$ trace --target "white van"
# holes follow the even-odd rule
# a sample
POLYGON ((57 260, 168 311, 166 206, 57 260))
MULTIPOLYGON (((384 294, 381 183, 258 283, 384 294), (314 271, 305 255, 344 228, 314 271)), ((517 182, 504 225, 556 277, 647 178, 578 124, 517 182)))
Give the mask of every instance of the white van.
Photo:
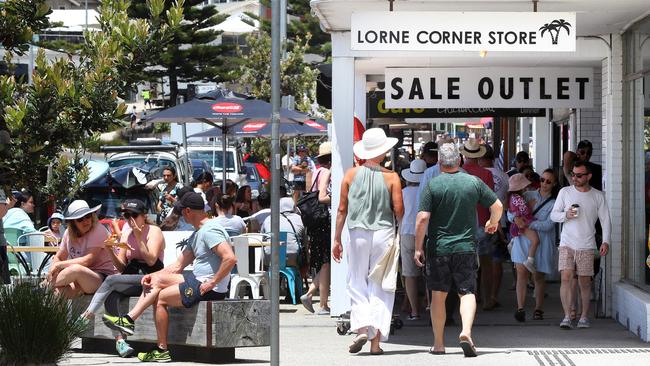
MULTIPOLYGON (((221 145, 189 145, 187 151, 190 159, 196 159, 205 160, 212 168, 215 183, 222 180, 223 154, 223 149, 221 145)), ((226 149, 226 179, 230 179, 239 186, 246 185, 246 171, 244 166, 242 157, 238 149, 229 145, 226 149)))

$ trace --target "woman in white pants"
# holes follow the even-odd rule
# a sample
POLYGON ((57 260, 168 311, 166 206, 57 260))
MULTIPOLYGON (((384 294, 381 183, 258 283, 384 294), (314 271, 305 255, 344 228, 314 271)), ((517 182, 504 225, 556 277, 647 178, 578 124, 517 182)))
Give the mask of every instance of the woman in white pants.
POLYGON ((372 128, 365 132, 362 139, 354 145, 353 150, 357 158, 366 160, 362 165, 348 170, 342 182, 333 251, 333 259, 339 263, 342 256, 341 234, 346 220, 350 236, 350 243, 347 254, 348 262, 348 293, 351 299, 351 328, 357 334, 349 348, 349 353, 358 353, 370 338, 371 342, 370 354, 379 355, 383 353, 379 343, 388 339, 394 298, 394 293, 383 290, 381 284, 368 280, 368 274, 385 254, 392 242, 394 222, 401 220, 404 212, 400 179, 395 172, 384 169, 380 165, 385 155, 398 141, 394 138, 387 138, 383 130, 378 128, 372 128))

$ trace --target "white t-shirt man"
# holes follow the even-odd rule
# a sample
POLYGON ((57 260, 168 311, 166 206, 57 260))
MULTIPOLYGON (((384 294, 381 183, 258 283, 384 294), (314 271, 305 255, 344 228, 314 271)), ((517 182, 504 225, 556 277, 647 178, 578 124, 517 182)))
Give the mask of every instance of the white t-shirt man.
POLYGON ((552 211, 550 215, 551 220, 556 222, 563 223, 560 241, 560 246, 567 246, 574 250, 592 250, 597 248, 595 237, 596 232, 595 223, 599 218, 603 231, 603 243, 610 243, 611 227, 609 211, 604 193, 592 187, 586 192, 581 192, 573 186, 569 186, 561 189, 556 200, 552 211), (567 219, 566 212, 575 204, 579 204, 577 218, 567 219))

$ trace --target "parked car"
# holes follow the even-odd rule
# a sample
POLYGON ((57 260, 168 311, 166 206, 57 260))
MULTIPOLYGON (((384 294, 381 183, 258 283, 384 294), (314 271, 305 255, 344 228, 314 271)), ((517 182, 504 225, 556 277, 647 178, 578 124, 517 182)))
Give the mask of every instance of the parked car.
POLYGON ((153 177, 146 162, 136 162, 109 169, 106 173, 84 184, 81 189, 78 198, 86 200, 91 207, 101 204, 102 206, 98 212, 98 217, 102 220, 108 220, 121 217, 120 206, 124 200, 137 198, 144 202, 148 212, 148 217, 155 222, 156 216, 156 208, 158 201, 159 193, 158 188, 154 185, 148 184, 153 177))
POLYGON ((252 196, 254 200, 260 193, 266 191, 266 180, 261 177, 257 167, 255 163, 245 162, 244 166, 246 170, 246 179, 247 183, 251 188, 252 196))
POLYGON ((198 159, 191 159, 190 162, 192 173, 191 184, 193 185, 196 180, 202 173, 207 172, 211 173, 214 179, 214 174, 210 165, 207 161, 198 159))
POLYGON ((164 167, 171 166, 177 171, 179 182, 189 183, 191 175, 186 159, 186 154, 183 148, 174 144, 163 144, 160 139, 144 138, 139 138, 126 146, 101 146, 100 151, 104 152, 107 156, 106 160, 110 168, 115 168, 131 164, 143 164, 142 168, 148 171, 151 179, 158 179, 162 178, 162 171, 164 167))

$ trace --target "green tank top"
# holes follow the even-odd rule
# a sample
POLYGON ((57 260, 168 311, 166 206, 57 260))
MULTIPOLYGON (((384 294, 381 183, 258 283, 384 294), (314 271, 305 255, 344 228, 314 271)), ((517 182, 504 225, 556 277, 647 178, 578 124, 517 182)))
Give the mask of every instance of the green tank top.
POLYGON ((371 167, 363 166, 357 170, 348 192, 348 210, 347 223, 349 229, 358 228, 369 230, 378 230, 393 227, 393 212, 391 208, 391 197, 382 172, 380 167, 371 167))

